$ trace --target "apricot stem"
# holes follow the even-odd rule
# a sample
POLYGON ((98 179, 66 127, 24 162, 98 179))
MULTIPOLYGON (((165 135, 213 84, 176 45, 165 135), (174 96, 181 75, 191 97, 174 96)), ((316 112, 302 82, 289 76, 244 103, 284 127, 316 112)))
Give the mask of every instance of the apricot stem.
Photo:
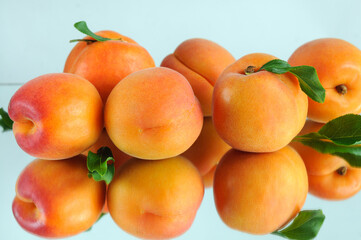
POLYGON ((342 176, 346 175, 347 171, 347 167, 343 166, 339 168, 336 170, 337 173, 342 176))
POLYGON ((255 72, 255 68, 257 67, 254 66, 248 66, 245 70, 245 74, 247 75, 251 74, 255 72))
POLYGON ((336 85, 336 90, 339 94, 344 95, 347 93, 347 89, 346 85, 342 84, 337 86, 336 85))

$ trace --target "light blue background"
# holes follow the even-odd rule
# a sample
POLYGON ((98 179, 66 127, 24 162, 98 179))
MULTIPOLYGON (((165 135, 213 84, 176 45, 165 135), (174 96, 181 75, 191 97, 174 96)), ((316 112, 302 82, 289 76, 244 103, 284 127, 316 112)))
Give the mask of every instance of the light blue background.
MULTIPOLYGON (((66 58, 74 44, 67 42, 71 39, 84 37, 72 27, 74 23, 81 20, 86 20, 90 28, 95 31, 106 29, 111 29, 134 39, 148 50, 158 66, 167 54, 173 52, 177 45, 188 38, 201 37, 215 41, 230 51, 237 59, 248 53, 257 52, 269 53, 286 60, 297 47, 306 42, 320 37, 336 37, 344 39, 361 48, 361 30, 360 25, 361 1, 220 1, 114 1, 47 1, 22 1, 0 0, 0 107, 6 108, 11 97, 20 84, 45 73, 61 72, 66 58)), ((18 174, 33 158, 23 153, 17 145, 11 132, 0 134, 1 159, 0 164, 0 231, 3 239, 39 239, 23 231, 15 221, 11 211, 12 200, 15 195, 15 185, 18 174)), ((309 195, 303 209, 322 209, 326 215, 326 220, 317 239, 361 239, 361 193, 348 200, 339 202, 324 201, 309 195)), ((237 232, 226 227, 218 217, 213 202, 212 189, 207 189, 203 202, 191 229, 178 239, 281 239, 274 236, 254 236, 237 232)), ((112 221, 109 215, 94 226, 91 232, 81 234, 69 239, 135 239, 118 228, 112 221)))

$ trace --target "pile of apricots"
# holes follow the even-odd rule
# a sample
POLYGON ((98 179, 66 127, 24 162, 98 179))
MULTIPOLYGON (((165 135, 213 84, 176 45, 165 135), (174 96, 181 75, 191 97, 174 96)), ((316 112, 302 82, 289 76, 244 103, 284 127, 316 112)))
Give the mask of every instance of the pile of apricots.
POLYGON ((301 89, 297 78, 290 73, 276 74, 258 69, 263 65, 276 57, 261 53, 248 54, 237 60, 224 48, 209 40, 196 38, 184 41, 156 67, 148 51, 132 39, 112 31, 99 31, 94 34, 102 40, 89 36, 78 40, 65 62, 64 72, 43 75, 27 82, 11 98, 8 110, 10 118, 14 121, 13 130, 18 145, 27 153, 37 158, 22 171, 16 183, 16 194, 12 206, 14 215, 20 226, 30 233, 47 238, 73 236, 89 229, 103 213, 109 213, 116 224, 126 232, 142 239, 167 239, 179 236, 190 228, 202 201, 205 187, 213 187, 216 208, 222 221, 231 228, 252 234, 269 234, 284 226, 302 210, 308 192, 325 199, 343 199, 353 196, 361 189, 361 170, 350 167, 342 158, 320 153, 298 143, 289 144, 297 135, 317 130, 330 120, 347 113, 361 114, 361 51, 344 40, 327 38, 311 41, 298 48, 287 61, 293 66, 308 65, 316 69, 321 83, 326 90, 325 102, 321 104, 310 99, 301 89), (89 151, 95 152, 103 146, 110 147, 114 157, 115 176, 109 184, 89 178, 86 159, 89 151))

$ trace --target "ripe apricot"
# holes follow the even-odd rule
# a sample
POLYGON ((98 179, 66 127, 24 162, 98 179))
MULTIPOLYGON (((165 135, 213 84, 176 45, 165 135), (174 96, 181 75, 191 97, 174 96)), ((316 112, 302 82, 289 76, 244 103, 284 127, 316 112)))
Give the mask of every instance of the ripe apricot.
MULTIPOLYGON (((340 200, 348 198, 359 192, 361 188, 361 169, 350 166, 347 161, 340 157, 328 154, 322 154, 313 149, 298 142, 293 142, 292 145, 298 152, 302 158, 307 169, 309 184, 309 192, 318 197, 331 200, 340 200)), ((300 135, 318 131, 324 124, 315 122, 308 120, 300 133, 300 135)))
POLYGON ((309 99, 308 117, 314 121, 325 123, 335 118, 348 113, 353 113, 357 114, 361 113, 361 50, 350 43, 340 39, 330 38, 324 38, 311 41, 298 48, 291 56, 288 61, 290 65, 308 65, 312 66, 316 69, 321 83, 326 91, 325 103, 318 103, 309 99))
POLYGON ((214 169, 215 167, 222 157, 231 147, 222 140, 217 133, 214 127, 211 117, 205 117, 203 123, 203 127, 201 132, 199 136, 193 145, 186 151, 182 155, 192 162, 196 167, 205 181, 206 188, 212 186, 213 177, 214 169))
POLYGON ((190 85, 186 79, 179 73, 168 68, 159 67, 155 68, 145 69, 131 74, 118 83, 109 96, 108 100, 105 107, 105 125, 110 138, 117 147, 122 151, 132 156, 144 159, 161 159, 176 156, 182 153, 190 147, 195 141, 201 132, 203 121, 203 117, 200 105, 194 94, 190 85))
POLYGON ((267 54, 255 53, 244 56, 226 68, 218 80, 215 85, 213 96, 213 120, 215 128, 222 139, 232 147, 239 150, 251 152, 270 152, 278 150, 287 145, 298 133, 302 128, 306 120, 307 110, 307 95, 301 90, 297 78, 288 73, 284 74, 276 74, 265 71, 257 71, 262 65, 271 60, 275 59, 275 57, 267 54), (247 68, 255 71, 253 73, 247 72, 247 68))
POLYGON ((190 83, 196 96, 201 104, 204 116, 211 116, 211 107, 213 87, 219 76, 226 67, 235 61, 234 57, 224 48, 216 43, 206 39, 194 38, 195 39, 190 39, 183 42, 177 47, 173 54, 168 55, 162 62, 161 66, 173 69, 184 75, 190 83))
POLYGON ((24 151, 33 156, 44 159, 60 159, 69 158, 80 154, 94 144, 100 135, 104 126, 103 123, 103 104, 98 92, 94 86, 82 77, 73 74, 63 73, 55 73, 40 76, 28 82, 18 89, 11 99, 9 105, 9 116, 14 121, 13 130, 17 143, 24 151))
POLYGON ((234 229, 253 234, 268 234, 280 228, 294 218, 301 209, 306 199, 308 188, 306 168, 300 156, 290 147, 288 146, 275 152, 269 153, 253 153, 243 152, 232 149, 227 152, 218 165, 214 177, 214 183, 213 188, 215 204, 219 215, 225 224, 234 229))
MULTIPOLYGON (((112 31, 102 31, 95 33, 98 35, 106 38, 117 39, 121 38, 121 40, 112 40, 101 42, 79 42, 70 53, 65 63, 64 72, 77 74, 85 78, 95 86, 99 92, 104 103, 114 86, 125 77, 131 73, 146 68, 155 67, 154 61, 147 50, 128 37, 112 31)), ((87 36, 83 39, 94 39, 87 36)))
POLYGON ((109 186, 107 198, 110 215, 120 228, 133 235, 143 239, 166 239, 175 237, 180 235, 190 228, 203 198, 204 189, 201 177, 196 169, 191 162, 180 156, 162 160, 152 161, 142 160, 133 158, 126 162, 119 170, 109 186))

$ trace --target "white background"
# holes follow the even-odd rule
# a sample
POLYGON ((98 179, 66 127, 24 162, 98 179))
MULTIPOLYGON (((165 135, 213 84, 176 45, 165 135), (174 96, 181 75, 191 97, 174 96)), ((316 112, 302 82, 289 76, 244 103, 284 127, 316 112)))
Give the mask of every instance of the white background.
MULTIPOLYGON (((20 1, 0 0, 0 107, 6 108, 12 95, 21 84, 42 74, 62 71, 67 56, 74 44, 69 43, 70 39, 80 38, 84 36, 72 27, 74 23, 81 20, 86 20, 90 29, 95 31, 107 29, 116 31, 132 38, 147 49, 153 57, 157 65, 183 41, 195 37, 200 37, 215 41, 230 51, 237 59, 246 54, 254 52, 269 53, 286 60, 297 47, 306 42, 320 37, 335 37, 344 39, 361 48, 361 1, 211 1, 161 1, 157 0, 149 1, 47 1, 20 1)), ((1 159, 0 164, 0 231, 3 239, 39 239, 23 231, 15 221, 11 211, 12 200, 15 195, 15 185, 18 174, 33 158, 23 153, 17 145, 11 132, 0 134, 1 159)), ((361 193, 348 200, 337 202, 321 200, 309 195, 303 209, 323 209, 327 219, 317 239, 361 239, 361 193)), ((212 189, 207 189, 203 202, 191 229, 178 239, 281 239, 275 236, 253 236, 229 229, 221 221, 217 215, 213 202, 212 189)), ((112 221, 110 216, 106 216, 94 226, 91 232, 81 234, 71 239, 135 239, 118 228, 112 221)))

